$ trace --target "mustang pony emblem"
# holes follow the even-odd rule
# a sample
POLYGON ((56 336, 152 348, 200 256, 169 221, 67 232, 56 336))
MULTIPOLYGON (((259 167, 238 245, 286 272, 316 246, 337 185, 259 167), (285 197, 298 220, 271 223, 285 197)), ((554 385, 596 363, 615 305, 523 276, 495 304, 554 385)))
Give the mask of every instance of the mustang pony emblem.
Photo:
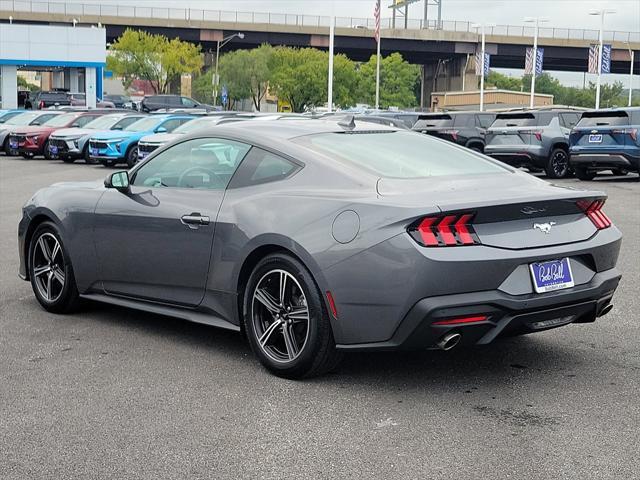
POLYGON ((553 225, 556 225, 556 222, 547 222, 549 223, 544 223, 538 224, 540 223, 534 223, 533 228, 541 230, 544 234, 549 234, 553 225))

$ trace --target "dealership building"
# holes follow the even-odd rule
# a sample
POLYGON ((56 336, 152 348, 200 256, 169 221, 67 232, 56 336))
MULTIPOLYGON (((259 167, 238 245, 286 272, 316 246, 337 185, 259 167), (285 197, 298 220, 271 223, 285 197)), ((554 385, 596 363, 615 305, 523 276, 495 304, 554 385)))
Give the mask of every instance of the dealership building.
POLYGON ((87 107, 95 107, 97 99, 102 97, 103 70, 106 62, 106 32, 104 28, 71 26, 15 24, 2 23, 0 27, 0 108, 9 109, 18 108, 18 88, 17 77, 19 71, 47 73, 51 75, 51 89, 62 89, 75 93, 85 93, 87 107))

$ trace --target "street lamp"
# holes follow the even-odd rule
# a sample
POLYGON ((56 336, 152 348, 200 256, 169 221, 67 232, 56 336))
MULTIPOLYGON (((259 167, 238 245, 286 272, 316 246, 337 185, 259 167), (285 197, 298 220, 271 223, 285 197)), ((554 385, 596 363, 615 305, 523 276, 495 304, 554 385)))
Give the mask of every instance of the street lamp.
POLYGON ((530 104, 530 108, 534 107, 535 90, 535 86, 537 63, 538 47, 539 25, 541 23, 548 22, 548 19, 540 17, 527 17, 523 20, 527 23, 535 23, 534 34, 533 52, 532 65, 532 78, 531 83, 530 104))
POLYGON ((633 80, 634 64, 634 51, 631 46, 630 42, 627 41, 626 44, 628 48, 630 59, 630 70, 629 83, 629 87, 628 106, 631 107, 632 103, 633 80))
POLYGON ((495 24, 473 24, 472 27, 476 29, 481 28, 481 71, 480 94, 480 112, 484 111, 484 82, 485 60, 485 28, 489 27, 490 28, 495 27, 495 24))
POLYGON ((600 24, 599 37, 599 48, 597 66, 596 96, 595 108, 599 110, 600 102, 601 74, 602 67, 603 47, 603 40, 604 20, 606 14, 610 14, 617 13, 613 10, 602 9, 598 10, 591 10, 588 15, 596 16, 600 16, 601 20, 600 24))
POLYGON ((218 67, 219 61, 219 57, 220 49, 225 45, 232 39, 237 37, 244 40, 244 33, 238 32, 222 39, 217 41, 216 56, 215 74, 213 79, 214 87, 214 93, 213 97, 214 106, 217 106, 217 101, 219 82, 218 67))

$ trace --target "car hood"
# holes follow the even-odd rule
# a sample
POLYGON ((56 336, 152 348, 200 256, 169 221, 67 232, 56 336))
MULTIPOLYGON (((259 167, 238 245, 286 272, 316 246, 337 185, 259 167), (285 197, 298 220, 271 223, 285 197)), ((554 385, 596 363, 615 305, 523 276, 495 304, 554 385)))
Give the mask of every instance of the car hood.
POLYGON ((94 132, 94 130, 83 128, 73 127, 75 128, 66 128, 60 129, 55 132, 55 138, 74 138, 83 136, 94 132))
POLYGON ((11 130, 11 132, 16 134, 23 135, 33 134, 40 133, 50 133, 56 129, 55 127, 39 126, 21 126, 11 130))
POLYGON ((138 137, 138 138, 150 132, 134 132, 122 130, 113 130, 111 131, 104 131, 96 132, 93 136, 92 134, 92 139, 97 140, 109 140, 117 138, 122 138, 126 139, 138 137))
POLYGON ((157 134, 147 135, 141 138, 140 142, 150 144, 163 144, 168 143, 178 138, 184 134, 168 133, 159 133, 157 134))

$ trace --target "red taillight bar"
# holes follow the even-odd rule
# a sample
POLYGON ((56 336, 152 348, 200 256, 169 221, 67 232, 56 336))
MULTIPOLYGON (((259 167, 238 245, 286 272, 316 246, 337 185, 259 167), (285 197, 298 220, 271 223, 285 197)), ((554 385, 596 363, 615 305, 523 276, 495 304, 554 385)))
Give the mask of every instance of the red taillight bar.
POLYGON ((457 141, 459 130, 449 129, 450 130, 446 130, 442 131, 442 134, 451 135, 454 141, 457 141))
POLYGON ((631 128, 627 129, 616 129, 612 130, 613 135, 614 134, 627 134, 635 141, 637 141, 638 136, 637 138, 638 130, 635 128, 631 128))
POLYGON ((519 133, 524 134, 530 134, 535 136, 535 137, 538 141, 542 141, 542 133, 544 133, 540 130, 522 130, 524 131, 519 131, 519 133))
POLYGON ((486 321, 489 317, 485 315, 474 315, 476 316, 471 316, 455 318, 437 321, 432 323, 433 326, 438 326, 455 325, 471 323, 482 322, 486 321))
POLYGON ((605 200, 582 200, 577 202, 578 207, 583 210, 585 214, 592 222, 598 230, 606 229, 612 225, 611 221, 608 217, 602 210, 605 200))
POLYGON ((471 223, 475 213, 464 213, 425 217, 421 220, 417 227, 410 228, 409 232, 418 243, 428 247, 451 246, 472 245, 480 243, 471 223))

